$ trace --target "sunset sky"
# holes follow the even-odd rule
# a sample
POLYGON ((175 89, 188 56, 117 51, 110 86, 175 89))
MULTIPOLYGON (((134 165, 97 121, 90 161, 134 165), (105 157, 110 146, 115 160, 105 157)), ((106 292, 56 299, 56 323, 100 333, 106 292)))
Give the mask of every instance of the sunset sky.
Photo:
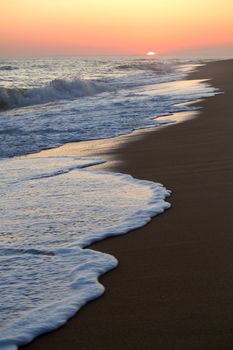
POLYGON ((162 54, 186 49, 215 46, 233 46, 233 0, 1 0, 0 13, 0 55, 37 54, 143 54, 149 51, 155 51, 162 54))

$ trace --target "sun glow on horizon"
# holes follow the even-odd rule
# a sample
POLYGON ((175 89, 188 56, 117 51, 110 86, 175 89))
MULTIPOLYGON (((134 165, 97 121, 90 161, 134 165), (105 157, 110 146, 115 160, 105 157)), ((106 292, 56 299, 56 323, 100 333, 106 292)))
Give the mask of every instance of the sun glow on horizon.
POLYGON ((147 51, 147 56, 155 56, 157 54, 153 51, 149 51, 148 53, 147 51))
MULTIPOLYGON (((170 52, 193 48, 221 46, 233 46, 233 33, 232 29, 233 17, 233 0, 178 0, 163 0, 159 1, 149 0, 59 0, 2 0, 0 18, 0 54, 39 54, 51 54, 145 54, 149 47, 156 47, 156 53, 164 54, 170 52)), ((147 56, 154 56, 154 51, 148 51, 147 56)))

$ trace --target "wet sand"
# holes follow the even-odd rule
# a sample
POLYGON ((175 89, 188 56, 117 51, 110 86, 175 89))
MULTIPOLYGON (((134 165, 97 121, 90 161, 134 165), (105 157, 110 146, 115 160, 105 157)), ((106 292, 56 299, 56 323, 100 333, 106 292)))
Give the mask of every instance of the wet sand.
POLYGON ((92 246, 92 248, 114 255, 120 262, 119 268, 100 278, 107 290, 103 297, 86 305, 82 310, 61 329, 40 337, 27 346, 20 348, 26 350, 75 350, 109 350, 198 349, 233 349, 233 227, 232 223, 233 179, 233 136, 233 60, 209 63, 192 74, 192 78, 207 78, 224 93, 201 102, 202 109, 199 116, 186 122, 144 133, 139 133, 112 148, 102 150, 101 156, 112 157, 117 161, 111 164, 111 170, 132 174, 135 178, 159 181, 173 192, 169 200, 173 207, 154 219, 147 225, 124 236, 108 239, 92 246))

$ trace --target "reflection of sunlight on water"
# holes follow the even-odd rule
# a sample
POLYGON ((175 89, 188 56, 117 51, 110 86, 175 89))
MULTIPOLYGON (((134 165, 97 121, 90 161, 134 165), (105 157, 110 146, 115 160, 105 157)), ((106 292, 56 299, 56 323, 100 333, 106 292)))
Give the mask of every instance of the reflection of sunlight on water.
POLYGON ((172 115, 168 117, 160 117, 157 119, 161 119, 163 120, 164 118, 170 122, 170 123, 160 126, 159 128, 163 127, 168 127, 172 125, 171 122, 174 123, 181 123, 192 119, 198 116, 199 112, 197 111, 185 111, 183 112, 175 113, 172 115))
MULTIPOLYGON (((206 89, 206 85, 204 84, 208 81, 205 79, 201 79, 203 80, 181 80, 170 82, 163 83, 152 85, 150 85, 144 88, 144 93, 146 90, 146 93, 150 95, 161 96, 165 95, 166 97, 169 93, 175 97, 175 95, 181 95, 181 93, 183 97, 187 95, 191 98, 195 100, 195 94, 196 94, 201 97, 202 93, 202 89, 206 89)), ((143 94, 143 90, 141 93, 143 94)))
POLYGON ((206 65, 204 64, 198 64, 194 63, 196 64, 190 64, 180 65, 178 69, 179 69, 180 72, 188 73, 192 72, 198 68, 206 65))
MULTIPOLYGON (((174 122, 179 123, 184 122, 196 117, 199 113, 197 109, 192 111, 186 111, 170 114, 172 115, 166 116, 156 117, 156 120, 168 121, 168 123, 158 126, 150 128, 136 130, 131 133, 127 135, 118 136, 114 138, 76 142, 68 143, 56 148, 42 151, 34 154, 22 157, 23 158, 27 158, 34 159, 32 158, 63 157, 71 156, 78 157, 95 157, 95 159, 99 160, 104 158, 107 162, 102 163, 91 166, 93 170, 107 170, 111 169, 113 165, 119 164, 120 161, 115 158, 114 154, 118 148, 130 141, 133 138, 139 137, 144 134, 160 130, 160 128, 168 127, 173 125, 174 122)), ((199 100, 180 104, 180 106, 184 106, 193 104, 198 102, 199 100)))
MULTIPOLYGON (((5 213, 1 221, 1 228, 5 235, 9 234, 17 239, 22 238, 27 246, 32 244, 41 249, 49 245, 54 248, 53 236, 56 232, 56 239, 59 245, 60 239, 63 243, 71 244, 73 240, 77 242, 87 234, 111 227, 120 225, 125 219, 139 209, 146 207, 153 193, 153 189, 149 186, 135 180, 128 176, 78 169, 74 167, 87 162, 94 164, 94 160, 75 159, 70 157, 37 158, 33 159, 25 158, 4 161, 0 171, 5 185, 1 194, 2 202, 1 213, 5 213), (11 191, 7 190, 11 185, 11 191)), ((6 243, 11 245, 11 241, 6 243)))

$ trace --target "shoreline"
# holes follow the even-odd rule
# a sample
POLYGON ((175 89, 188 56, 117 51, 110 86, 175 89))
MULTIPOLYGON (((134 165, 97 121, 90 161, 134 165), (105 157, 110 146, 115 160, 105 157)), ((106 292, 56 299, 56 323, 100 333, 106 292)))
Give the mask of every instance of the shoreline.
MULTIPOLYGON (((176 124, 186 122, 194 118, 198 117, 200 109, 196 110, 192 110, 177 112, 175 112, 168 116, 161 116, 156 117, 157 120, 162 119, 170 120, 169 122, 156 126, 137 129, 128 134, 125 134, 105 139, 90 140, 70 142, 55 148, 51 148, 39 151, 39 152, 23 155, 15 156, 15 158, 29 158, 27 159, 62 157, 83 157, 92 158, 104 161, 98 164, 87 167, 91 170, 101 170, 113 172, 119 172, 117 169, 112 171, 112 167, 118 167, 119 162, 120 164, 124 160, 116 160, 115 154, 118 149, 132 141, 134 142, 147 134, 162 130, 167 127, 171 127, 176 124)), ((192 102, 188 102, 187 104, 197 105, 198 101, 194 101, 192 102)))
POLYGON ((233 260, 230 247, 232 242, 230 222, 232 224, 230 209, 232 194, 232 166, 230 162, 232 153, 232 144, 230 137, 232 98, 231 75, 233 61, 211 62, 191 74, 191 78, 213 78, 213 85, 225 91, 224 95, 216 95, 197 104, 205 108, 199 111, 199 116, 185 123, 176 124, 169 128, 150 131, 121 144, 109 152, 118 162, 111 164, 111 170, 129 174, 137 178, 161 182, 174 193, 169 199, 172 204, 172 209, 155 218, 151 223, 126 235, 107 239, 90 247, 114 255, 121 264, 114 272, 104 275, 100 280, 106 289, 105 295, 97 301, 88 304, 62 328, 49 334, 43 335, 28 345, 20 348, 25 349, 111 349, 207 349, 231 348, 233 338, 232 331, 232 317, 230 309, 233 304, 231 272, 232 272, 233 260), (224 119, 219 127, 219 113, 224 119), (222 223, 221 214, 224 219, 222 223))

